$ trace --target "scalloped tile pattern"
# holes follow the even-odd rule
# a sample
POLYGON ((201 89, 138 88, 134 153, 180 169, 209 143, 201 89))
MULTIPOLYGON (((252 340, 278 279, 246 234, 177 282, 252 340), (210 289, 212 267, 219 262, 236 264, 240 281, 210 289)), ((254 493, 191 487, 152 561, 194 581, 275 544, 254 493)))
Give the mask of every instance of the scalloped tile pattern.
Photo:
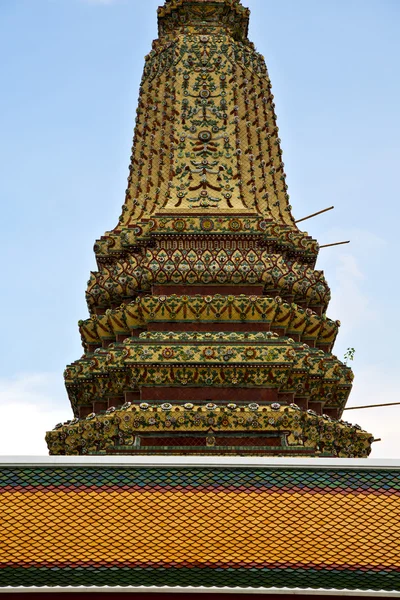
POLYGON ((358 470, 216 467, 43 467, 0 468, 0 586, 184 586, 321 588, 400 591, 400 479, 398 470, 358 470))

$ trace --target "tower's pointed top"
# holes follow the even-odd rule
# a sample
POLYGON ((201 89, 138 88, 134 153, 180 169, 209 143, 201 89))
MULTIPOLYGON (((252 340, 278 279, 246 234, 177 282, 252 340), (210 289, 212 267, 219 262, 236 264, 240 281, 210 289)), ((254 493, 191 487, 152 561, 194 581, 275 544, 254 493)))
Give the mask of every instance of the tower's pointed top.
POLYGON ((221 33, 221 30, 242 41, 247 39, 250 11, 242 5, 240 0, 165 0, 165 4, 158 9, 159 36, 164 37, 181 32, 185 33, 189 31, 193 32, 197 30, 202 33, 221 33))

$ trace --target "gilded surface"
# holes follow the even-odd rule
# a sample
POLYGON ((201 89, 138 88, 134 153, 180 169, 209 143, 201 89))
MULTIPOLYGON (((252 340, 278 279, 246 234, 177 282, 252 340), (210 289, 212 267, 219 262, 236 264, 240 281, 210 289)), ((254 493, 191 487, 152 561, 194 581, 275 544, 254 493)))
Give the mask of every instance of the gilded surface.
MULTIPOLYGON (((318 416, 313 411, 303 412, 295 405, 285 407, 277 403, 265 408, 254 402, 246 406, 239 406, 233 403, 221 407, 211 402, 201 407, 189 402, 182 406, 165 403, 161 405, 151 405, 145 402, 135 406, 128 403, 119 409, 111 409, 104 415, 91 414, 84 420, 73 420, 68 424, 60 425, 46 436, 50 451, 54 454, 80 454, 93 453, 106 454, 121 451, 132 453, 152 453, 153 448, 140 445, 141 436, 150 433, 167 431, 179 434, 191 433, 203 434, 208 450, 217 452, 223 450, 226 454, 237 453, 237 449, 229 446, 224 437, 228 433, 239 433, 244 437, 243 445, 247 441, 251 445, 251 435, 263 434, 266 442, 269 433, 278 435, 280 452, 290 456, 302 451, 306 451, 315 455, 355 456, 359 457, 368 456, 371 436, 358 426, 352 426, 348 423, 318 416), (225 448, 218 445, 222 436, 225 448)), ((189 448, 192 454, 204 452, 204 448, 200 446, 189 448)), ((178 447, 176 452, 180 454, 183 449, 178 447)))
POLYGON ((221 284, 240 284, 261 285, 265 294, 275 293, 280 296, 291 297, 297 302, 305 302, 310 308, 321 307, 325 311, 330 299, 330 291, 322 271, 314 270, 297 262, 285 260, 281 256, 256 247, 247 249, 220 249, 216 251, 211 247, 204 250, 199 248, 187 250, 171 249, 147 249, 144 255, 133 255, 127 260, 114 262, 102 266, 100 271, 91 273, 86 295, 89 309, 99 306, 108 308, 120 303, 124 300, 135 296, 140 292, 149 292, 154 284, 214 285, 221 284))
POLYGON ((122 389, 134 391, 145 387, 176 388, 188 387, 253 388, 255 402, 261 389, 276 389, 283 393, 295 394, 314 402, 320 402, 327 408, 334 408, 342 411, 350 391, 353 378, 352 371, 332 355, 304 344, 298 343, 289 338, 281 338, 271 332, 261 333, 176 333, 146 332, 135 338, 129 338, 123 343, 114 343, 105 349, 99 349, 68 366, 65 372, 65 379, 76 414, 80 405, 86 405, 88 397, 103 398, 120 394, 122 389))
POLYGON ((173 212, 238 213, 259 214, 296 229, 290 211, 271 87, 264 59, 249 46, 226 35, 221 31, 211 35, 177 34, 172 41, 167 41, 147 56, 139 102, 127 199, 119 225, 132 224, 159 211, 169 213, 173 212))
POLYGON ((250 325, 267 326, 272 330, 277 329, 281 331, 282 335, 299 336, 301 341, 327 347, 330 351, 336 338, 340 322, 318 315, 310 309, 303 309, 294 303, 288 304, 279 297, 252 296, 194 295, 181 296, 173 294, 168 296, 143 296, 130 303, 113 310, 108 310, 105 315, 95 316, 79 323, 83 345, 97 344, 103 341, 115 341, 117 335, 131 335, 138 329, 146 328, 149 323, 169 323, 173 325, 181 323, 208 324, 212 323, 227 324, 237 323, 250 325))
MULTIPOLYGON (((64 426, 47 435, 52 453, 74 453, 116 451, 129 452, 129 443, 119 447, 114 434, 110 437, 103 426, 105 410, 148 399, 155 412, 155 430, 145 429, 159 453, 179 452, 185 431, 189 432, 195 421, 181 406, 188 403, 201 412, 203 399, 220 395, 217 405, 234 395, 244 411, 250 399, 264 408, 255 430, 261 435, 244 449, 246 434, 238 417, 225 415, 231 433, 237 436, 236 445, 211 444, 210 437, 201 438, 200 452, 263 454, 368 455, 372 437, 356 433, 361 445, 329 444, 324 432, 330 417, 340 419, 352 386, 353 372, 332 353, 340 323, 326 316, 331 293, 322 271, 315 269, 319 243, 298 229, 292 215, 270 80, 264 60, 247 38, 249 11, 236 0, 168 0, 158 11, 159 36, 146 59, 140 90, 126 196, 118 225, 95 242, 98 269, 90 274, 86 295, 90 318, 78 322, 85 355, 65 369, 65 383, 77 423, 72 426, 77 442, 66 442, 64 426), (308 409, 321 413, 313 434, 294 437, 294 415, 287 413, 288 433, 279 432, 280 446, 270 435, 267 414, 278 400, 285 406, 298 403, 306 423, 311 419, 308 409), (170 428, 165 414, 157 406, 164 396, 181 412, 187 427, 170 428), (97 429, 96 445, 83 446, 81 433, 88 427, 97 429), (163 431, 162 440, 154 438, 156 431, 163 431), (88 421, 85 417, 94 411, 95 417, 88 421)), ((135 437, 135 422, 140 431, 145 421, 135 418, 131 422, 129 436, 135 437)), ((219 418, 215 421, 213 437, 225 430, 219 418)), ((338 438, 350 431, 347 423, 335 433, 338 438)))
MULTIPOLYGON (((152 215, 177 213, 190 217, 191 213, 215 214, 240 216, 243 212, 249 219, 260 215, 266 222, 289 228, 295 237, 300 235, 291 214, 271 86, 263 57, 257 53, 249 43, 239 42, 217 30, 213 35, 200 35, 177 32, 171 41, 161 36, 157 48, 148 55, 141 86, 126 199, 116 232, 144 223, 152 215)), ((285 238, 285 228, 280 235, 285 238)))

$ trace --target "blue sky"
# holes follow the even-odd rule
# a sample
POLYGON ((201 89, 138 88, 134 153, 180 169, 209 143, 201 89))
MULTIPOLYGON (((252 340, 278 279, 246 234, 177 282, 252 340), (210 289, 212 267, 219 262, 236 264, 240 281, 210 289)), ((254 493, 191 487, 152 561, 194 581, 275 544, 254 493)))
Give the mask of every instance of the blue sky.
MULTIPOLYGON (((3 270, 0 296, 3 338, 0 366, 0 454, 45 454, 44 431, 71 414, 62 379, 63 368, 82 354, 76 321, 87 316, 84 294, 90 270, 96 269, 92 248, 94 240, 116 224, 124 196, 137 99, 144 58, 156 36, 156 9, 162 0, 0 0, 0 140, 3 270)), ((349 405, 400 401, 397 382, 399 372, 398 277, 398 178, 400 127, 399 99, 400 93, 400 3, 396 0, 242 0, 252 11, 250 38, 267 61, 272 82, 293 212, 297 218, 334 204, 336 210, 304 223, 305 227, 321 244, 351 239, 349 246, 321 250, 318 267, 324 270, 334 296, 327 314, 343 322, 335 351, 341 359, 347 347, 355 347, 355 382, 349 405)), ((373 457, 400 457, 399 407, 348 412, 346 416, 384 439, 374 445, 373 457)))

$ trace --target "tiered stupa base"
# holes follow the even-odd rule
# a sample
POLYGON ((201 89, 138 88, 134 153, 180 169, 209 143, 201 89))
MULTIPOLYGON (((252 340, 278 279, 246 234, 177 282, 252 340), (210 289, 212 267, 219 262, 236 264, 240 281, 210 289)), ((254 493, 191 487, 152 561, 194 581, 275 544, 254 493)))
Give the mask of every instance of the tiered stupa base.
POLYGON ((319 244, 306 233, 299 230, 291 212, 271 86, 265 62, 247 37, 249 12, 238 0, 168 0, 158 11, 159 36, 146 60, 141 86, 125 202, 117 226, 95 243, 98 271, 91 273, 86 294, 90 318, 79 323, 85 355, 66 369, 65 382, 75 419, 46 434, 51 454, 194 454, 368 456, 372 436, 340 420, 351 389, 352 371, 331 354, 340 323, 325 316, 331 293, 322 271, 315 270, 319 244))
POLYGON ((147 403, 133 404, 127 403, 116 409, 112 407, 103 413, 90 415, 85 419, 75 419, 68 424, 60 425, 46 436, 51 454, 133 454, 204 455, 348 457, 367 457, 370 451, 371 436, 360 428, 331 418, 326 415, 319 416, 311 410, 303 411, 296 404, 284 405, 277 403, 259 405, 254 403, 240 405, 232 403, 218 405, 210 402, 203 404, 183 403, 164 403, 160 405, 147 403))
POLYGON ((169 296, 143 296, 132 302, 81 323, 83 341, 90 349, 85 356, 68 367, 65 374, 68 391, 77 418, 65 425, 60 425, 46 436, 50 452, 56 454, 202 454, 308 456, 368 456, 372 440, 371 435, 339 419, 351 388, 352 372, 329 352, 337 333, 338 323, 275 297, 239 295, 191 296, 173 294, 169 296))

